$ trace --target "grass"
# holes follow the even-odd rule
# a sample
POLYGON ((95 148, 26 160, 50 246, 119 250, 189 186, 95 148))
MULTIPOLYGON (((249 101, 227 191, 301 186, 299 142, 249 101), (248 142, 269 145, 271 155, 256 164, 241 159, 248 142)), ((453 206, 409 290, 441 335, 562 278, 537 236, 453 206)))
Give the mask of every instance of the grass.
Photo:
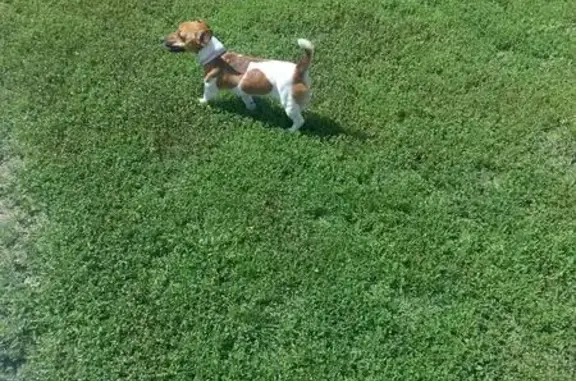
POLYGON ((22 157, 17 182, 1 191, 12 207, 43 221, 25 234, 2 220, 0 365, 6 379, 61 380, 573 380, 576 370, 576 194, 575 43, 576 3, 568 1, 342 0, 295 1, 259 0, 240 2, 213 0, 154 2, 1 0, 0 4, 1 82, 3 158, 22 157), (302 135, 284 134, 290 122, 273 103, 262 102, 256 116, 245 114, 241 101, 226 95, 208 110, 195 104, 201 90, 200 69, 190 57, 171 55, 160 49, 158 39, 186 18, 205 17, 228 47, 251 54, 296 59, 300 54, 296 38, 310 38, 319 48, 313 66, 314 100, 302 135), (26 252, 24 264, 15 265, 15 252, 26 252))

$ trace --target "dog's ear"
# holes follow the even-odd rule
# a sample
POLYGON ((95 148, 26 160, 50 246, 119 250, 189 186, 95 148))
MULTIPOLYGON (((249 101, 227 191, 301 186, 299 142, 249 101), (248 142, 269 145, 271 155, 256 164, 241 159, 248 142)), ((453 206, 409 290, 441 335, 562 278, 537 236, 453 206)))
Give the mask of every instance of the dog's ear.
POLYGON ((207 46, 210 42, 211 39, 213 35, 211 31, 209 30, 203 30, 205 31, 197 32, 196 34, 196 38, 200 46, 203 47, 207 46))

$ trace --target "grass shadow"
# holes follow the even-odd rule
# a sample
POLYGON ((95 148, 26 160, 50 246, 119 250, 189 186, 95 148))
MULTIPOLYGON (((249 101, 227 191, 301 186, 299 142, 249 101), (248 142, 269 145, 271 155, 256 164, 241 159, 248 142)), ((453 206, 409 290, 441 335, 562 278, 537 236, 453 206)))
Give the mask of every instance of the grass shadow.
MULTIPOLYGON (((277 127, 287 130, 292 123, 280 106, 264 98, 260 98, 256 99, 257 105, 257 109, 253 111, 248 111, 240 99, 232 97, 222 97, 211 102, 213 106, 223 111, 254 119, 272 127, 277 127)), ((301 134, 322 138, 328 138, 340 136, 348 136, 358 140, 366 140, 370 137, 366 133, 348 131, 332 118, 318 114, 312 111, 305 111, 303 115, 305 119, 305 123, 300 130, 301 134)))

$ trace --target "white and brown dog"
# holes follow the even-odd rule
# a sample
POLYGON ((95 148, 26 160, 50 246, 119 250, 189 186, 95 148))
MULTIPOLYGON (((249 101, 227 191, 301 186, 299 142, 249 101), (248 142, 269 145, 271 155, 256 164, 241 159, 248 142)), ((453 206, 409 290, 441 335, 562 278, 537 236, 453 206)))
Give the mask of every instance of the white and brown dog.
POLYGON ((202 20, 183 22, 177 30, 164 38, 163 45, 172 52, 189 52, 195 54, 204 71, 204 96, 199 100, 201 104, 205 104, 216 96, 219 90, 226 89, 231 91, 239 96, 250 111, 256 107, 253 97, 271 95, 278 99, 293 123, 290 131, 295 132, 304 124, 302 112, 309 102, 311 81, 308 72, 314 51, 314 46, 310 41, 303 39, 298 39, 298 45, 305 51, 305 55, 297 63, 246 56, 227 51, 223 45, 213 34, 209 26, 202 20))

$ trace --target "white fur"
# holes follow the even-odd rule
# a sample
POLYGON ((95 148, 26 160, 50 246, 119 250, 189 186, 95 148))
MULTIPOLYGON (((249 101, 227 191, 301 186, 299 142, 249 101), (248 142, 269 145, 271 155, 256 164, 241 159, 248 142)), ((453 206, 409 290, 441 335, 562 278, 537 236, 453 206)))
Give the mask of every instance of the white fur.
POLYGON ((306 39, 298 39, 297 42, 300 48, 312 51, 316 50, 315 49, 314 45, 308 40, 306 39))
POLYGON ((218 94, 219 90, 216 83, 217 81, 215 78, 210 81, 208 81, 204 82, 204 93, 202 98, 198 101, 202 104, 206 104, 218 94))

